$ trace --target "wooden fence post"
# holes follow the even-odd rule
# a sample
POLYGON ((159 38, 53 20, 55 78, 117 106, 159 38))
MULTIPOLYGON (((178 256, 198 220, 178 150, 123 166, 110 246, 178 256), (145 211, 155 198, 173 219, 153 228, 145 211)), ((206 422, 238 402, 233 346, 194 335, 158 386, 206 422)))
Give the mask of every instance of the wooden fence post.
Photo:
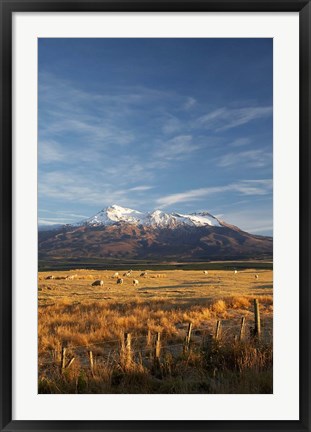
POLYGON ((220 337, 221 323, 221 322, 219 319, 216 324, 215 336, 215 340, 218 341, 220 337))
POLYGON ((156 336, 155 349, 155 360, 158 361, 159 361, 161 352, 161 341, 160 343, 161 334, 159 331, 156 336))
POLYGON ((129 333, 125 333, 124 335, 124 339, 125 359, 125 363, 126 367, 130 366, 130 365, 132 361, 131 342, 131 334, 129 333))
POLYGON ((260 338, 261 334, 261 329, 260 316, 259 303, 257 299, 254 299, 254 315, 255 323, 254 332, 254 336, 260 338))
POLYGON ((92 351, 89 351, 88 355, 89 354, 90 367, 92 375, 94 376, 94 368, 93 355, 92 351))
POLYGON ((192 323, 190 322, 188 326, 187 334, 185 339, 184 352, 187 352, 189 349, 190 342, 192 329, 192 323))
POLYGON ((245 317, 242 317, 241 320, 241 324, 239 337, 239 341, 242 341, 244 339, 245 333, 245 317))
POLYGON ((148 329, 147 338, 147 346, 150 346, 151 344, 151 333, 150 329, 148 329))
POLYGON ((62 374, 64 370, 66 365, 66 347, 64 346, 62 346, 61 357, 61 372, 62 374))

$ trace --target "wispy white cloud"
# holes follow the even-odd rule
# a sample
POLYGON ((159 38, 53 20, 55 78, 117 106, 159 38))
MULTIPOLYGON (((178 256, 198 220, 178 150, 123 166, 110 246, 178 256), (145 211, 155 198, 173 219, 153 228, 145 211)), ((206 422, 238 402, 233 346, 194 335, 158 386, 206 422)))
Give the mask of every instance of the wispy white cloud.
POLYGON ((139 192, 149 190, 153 188, 153 186, 143 185, 139 186, 133 187, 129 189, 128 190, 128 191, 132 191, 133 192, 137 191, 139 192))
POLYGON ((266 107, 256 107, 234 108, 228 108, 224 107, 211 112, 198 118, 195 125, 218 132, 223 131, 243 125, 248 123, 254 120, 259 119, 266 118, 272 115, 272 109, 271 105, 266 107))
POLYGON ((60 104, 62 108, 76 109, 78 113, 81 109, 81 105, 85 106, 87 104, 90 108, 95 103, 102 107, 109 106, 114 110, 118 107, 123 107, 143 105, 148 101, 150 103, 163 100, 176 100, 176 95, 175 93, 140 85, 110 85, 106 87, 104 92, 92 91, 90 90, 86 91, 81 88, 76 86, 75 83, 67 79, 63 79, 51 73, 40 71, 39 80, 40 84, 39 89, 41 99, 50 106, 55 106, 60 104), (72 100, 79 102, 77 106, 72 106, 72 100), (68 100, 65 96, 71 96, 68 100))
POLYGON ((176 94, 142 86, 121 86, 108 87, 100 92, 85 91, 75 87, 73 82, 60 79, 51 74, 41 72, 39 79, 39 89, 40 111, 39 128, 41 139, 61 136, 65 134, 70 135, 73 140, 79 138, 88 139, 88 146, 98 142, 103 147, 113 145, 123 146, 137 141, 140 137, 140 133, 146 134, 146 130, 142 131, 138 128, 132 128, 132 122, 136 124, 140 122, 143 115, 145 122, 144 126, 148 129, 148 121, 151 128, 157 123, 164 134, 170 134, 180 130, 182 124, 179 118, 168 110, 170 106, 174 107, 182 97, 176 94))
POLYGON ((227 144, 231 147, 240 147, 248 145, 251 143, 251 139, 247 137, 242 137, 244 138, 238 138, 234 140, 231 143, 227 144))
POLYGON ((185 103, 184 101, 183 108, 185 110, 189 110, 194 107, 197 103, 196 99, 192 97, 188 97, 186 101, 185 103))
POLYGON ((271 235, 272 235, 273 227, 273 223, 272 225, 271 220, 267 220, 262 224, 258 225, 258 223, 254 225, 246 225, 245 231, 256 234, 259 234, 266 235, 267 232, 271 231, 271 235), (266 222, 267 224, 264 223, 266 222))
POLYGON ((41 140, 54 138, 54 139, 66 137, 72 141, 79 140, 80 144, 83 139, 87 142, 88 147, 93 147, 100 144, 102 150, 106 147, 113 145, 122 146, 132 143, 135 137, 132 130, 128 127, 124 119, 134 111, 129 108, 134 102, 138 103, 140 97, 144 98, 144 95, 120 91, 115 94, 109 94, 109 92, 102 94, 88 92, 75 88, 74 84, 69 81, 61 80, 52 75, 42 73, 39 80, 40 84, 39 89, 40 104, 39 133, 41 140))
MULTIPOLYGON (((159 170, 165 169, 179 161, 183 161, 201 147, 193 139, 190 134, 182 133, 187 127, 179 117, 180 107, 185 100, 183 96, 146 87, 117 86, 95 93, 77 88, 73 82, 60 79, 50 74, 40 73, 39 149, 40 163, 51 164, 50 170, 54 170, 58 161, 66 164, 66 177, 74 178, 78 167, 80 167, 81 188, 91 185, 89 193, 85 191, 88 196, 81 196, 83 200, 94 202, 93 193, 101 187, 92 184, 88 173, 93 172, 102 184, 110 183, 109 192, 134 185, 142 179, 150 181, 157 177, 159 170), (143 127, 137 126, 141 124, 142 116, 145 120, 143 127), (177 135, 169 139, 173 134, 177 135)), ((41 170, 40 177, 41 189, 57 198, 52 189, 58 188, 59 196, 66 198, 70 180, 65 184, 52 186, 54 179, 50 178, 51 184, 46 179, 45 171, 41 170)), ((196 104, 195 98, 188 97, 186 103, 188 109, 196 104)), ((71 189, 74 193, 75 183, 71 189)))
POLYGON ((162 208, 170 206, 178 203, 197 200, 201 198, 215 193, 224 192, 229 191, 228 186, 222 186, 218 187, 200 188, 178 193, 169 195, 161 197, 157 199, 157 204, 162 208))
POLYGON ((259 149, 249 150, 241 152, 230 152, 225 154, 218 158, 217 163, 218 167, 228 167, 238 165, 246 165, 251 168, 261 168, 270 165, 272 162, 272 156, 271 152, 259 149))
POLYGON ((161 197, 157 199, 157 204, 162 208, 170 206, 178 203, 195 201, 213 194, 227 193, 230 192, 236 193, 240 195, 266 195, 272 192, 272 180, 268 179, 264 180, 246 180, 226 185, 194 189, 179 193, 169 195, 161 197))
POLYGON ((38 224, 41 225, 51 225, 62 224, 66 224, 75 221, 75 219, 69 218, 60 218, 54 217, 56 218, 38 218, 38 224))
MULTIPOLYGON (((44 213, 48 213, 54 215, 57 217, 61 218, 64 216, 66 216, 66 218, 86 218, 90 216, 88 215, 77 213, 73 213, 70 211, 65 211, 53 210, 41 209, 40 207, 39 212, 39 214, 44 213)), ((49 218, 53 219, 54 218, 48 217, 49 218)))
POLYGON ((231 184, 231 190, 240 194, 241 195, 245 195, 260 196, 270 194, 272 191, 273 186, 273 182, 272 179, 265 179, 263 180, 246 180, 231 184))
POLYGON ((267 206, 267 202, 266 205, 260 206, 255 206, 247 207, 239 206, 237 211, 231 209, 222 216, 224 220, 237 226, 247 232, 258 234, 272 235, 273 229, 273 221, 272 206, 267 206))
POLYGON ((193 143, 193 137, 190 135, 179 135, 165 142, 158 147, 154 154, 155 157, 159 158, 160 161, 162 159, 169 160, 175 159, 173 160, 183 159, 195 151, 201 148, 199 145, 193 143))
POLYGON ((164 134, 172 134, 178 131, 180 131, 183 127, 183 125, 180 119, 175 116, 174 116, 171 114, 165 114, 164 118, 163 119, 163 123, 162 130, 164 134))
POLYGON ((42 121, 40 125, 40 132, 41 136, 54 136, 58 137, 67 134, 71 134, 72 138, 82 138, 87 139, 89 145, 99 142, 103 145, 113 144, 122 145, 126 145, 133 141, 133 134, 128 130, 123 130, 114 125, 110 124, 97 117, 88 115, 83 113, 71 113, 66 119, 64 113, 60 110, 54 113, 50 112, 48 114, 49 121, 45 122, 42 121))
MULTIPOLYGON (((55 171, 45 173, 41 175, 41 180, 38 185, 39 193, 39 199, 47 200, 52 198, 56 202, 62 202, 66 201, 67 205, 74 204, 93 206, 100 208, 117 202, 121 205, 131 207, 139 206, 139 201, 138 196, 151 189, 153 186, 142 185, 131 188, 125 183, 123 189, 120 182, 116 183, 107 181, 104 174, 98 173, 90 173, 76 172, 69 175, 62 171, 53 170, 55 171)), ((66 214, 56 214, 56 216, 73 217, 69 212, 66 214)))
POLYGON ((40 140, 40 145, 39 158, 40 162, 46 164, 46 163, 57 162, 64 160, 64 153, 58 143, 53 140, 42 140, 41 142, 40 140))

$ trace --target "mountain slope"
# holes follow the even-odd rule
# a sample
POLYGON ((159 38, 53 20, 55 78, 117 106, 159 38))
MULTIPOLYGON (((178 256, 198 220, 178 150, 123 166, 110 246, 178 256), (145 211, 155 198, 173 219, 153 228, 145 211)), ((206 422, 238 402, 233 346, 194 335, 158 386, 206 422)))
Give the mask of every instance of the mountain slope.
POLYGON ((39 232, 39 259, 56 258, 105 258, 121 260, 131 259, 166 260, 176 260, 183 261, 216 259, 263 258, 272 257, 273 242, 271 237, 257 236, 244 232, 238 228, 219 220, 207 212, 187 214, 174 213, 170 214, 157 210, 150 213, 143 213, 138 211, 117 206, 111 206, 98 213, 94 216, 75 225, 67 225, 58 230, 39 232))

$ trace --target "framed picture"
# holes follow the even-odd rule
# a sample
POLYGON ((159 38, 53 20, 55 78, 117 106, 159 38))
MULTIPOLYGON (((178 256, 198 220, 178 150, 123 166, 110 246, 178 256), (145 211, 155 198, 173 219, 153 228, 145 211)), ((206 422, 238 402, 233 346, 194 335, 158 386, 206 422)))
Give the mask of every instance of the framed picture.
POLYGON ((310 82, 310 1, 149 2, 1 1, 2 112, 1 117, 1 430, 310 430, 309 256, 310 82))

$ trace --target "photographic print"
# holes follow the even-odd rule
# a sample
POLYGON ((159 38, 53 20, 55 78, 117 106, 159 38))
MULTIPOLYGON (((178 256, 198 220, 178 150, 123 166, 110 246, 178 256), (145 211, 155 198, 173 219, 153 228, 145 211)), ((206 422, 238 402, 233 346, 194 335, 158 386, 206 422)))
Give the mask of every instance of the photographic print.
POLYGON ((273 390, 273 38, 38 38, 38 393, 66 394, 270 394, 273 390))

